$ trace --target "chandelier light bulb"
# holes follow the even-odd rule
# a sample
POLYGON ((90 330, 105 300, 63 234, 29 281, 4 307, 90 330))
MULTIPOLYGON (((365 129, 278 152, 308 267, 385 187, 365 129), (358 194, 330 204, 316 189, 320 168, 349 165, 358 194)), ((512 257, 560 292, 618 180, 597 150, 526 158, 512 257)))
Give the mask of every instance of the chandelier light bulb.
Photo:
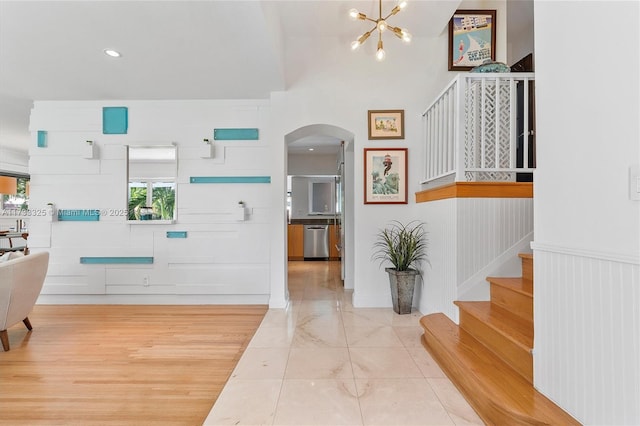
POLYGON ((385 20, 381 19, 379 19, 377 23, 377 27, 378 31, 382 32, 386 30, 387 26, 387 24, 385 20))
POLYGON ((114 58, 118 58, 122 56, 121 53, 113 49, 108 49, 108 48, 103 50, 104 54, 106 54, 106 55, 114 58))
POLYGON ((376 55, 376 59, 379 61, 383 61, 385 58, 386 54, 383 48, 383 44, 381 39, 378 43, 376 55))
POLYGON ((400 9, 404 9, 407 5, 407 0, 399 0, 398 2, 398 6, 400 9))
POLYGON ((410 43, 412 39, 412 37, 410 33, 405 29, 401 29, 401 36, 402 40, 406 43, 410 43))
POLYGON ((351 49, 355 51, 356 50, 360 47, 361 43, 357 40, 356 40, 351 43, 351 49))
POLYGON ((357 20, 359 16, 359 12, 357 9, 353 8, 349 10, 349 15, 352 20, 357 20))

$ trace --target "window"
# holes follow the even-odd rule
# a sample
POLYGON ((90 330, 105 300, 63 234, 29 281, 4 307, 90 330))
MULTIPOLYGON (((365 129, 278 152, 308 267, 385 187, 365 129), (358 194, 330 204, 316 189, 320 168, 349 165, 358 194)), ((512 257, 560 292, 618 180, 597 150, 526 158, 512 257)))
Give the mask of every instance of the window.
POLYGON ((129 220, 174 220, 175 196, 175 182, 171 181, 157 181, 145 180, 135 181, 129 180, 129 204, 128 208, 129 216, 129 220))
POLYGON ((4 210, 10 210, 15 213, 20 211, 24 212, 28 211, 29 177, 17 177, 5 175, 0 175, 0 207, 4 210))
POLYGON ((133 221, 159 220, 172 221, 176 218, 176 181, 177 169, 176 148, 173 144, 169 146, 129 146, 128 153, 128 220, 133 221))

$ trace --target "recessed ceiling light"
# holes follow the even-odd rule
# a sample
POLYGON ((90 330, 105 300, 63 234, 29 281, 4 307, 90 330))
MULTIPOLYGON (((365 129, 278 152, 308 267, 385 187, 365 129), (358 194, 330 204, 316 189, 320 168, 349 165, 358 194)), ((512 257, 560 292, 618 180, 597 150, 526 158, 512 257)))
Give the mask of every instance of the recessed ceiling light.
POLYGON ((309 151, 314 151, 314 148, 308 148, 309 151))
POLYGON ((108 56, 116 58, 121 57, 121 53, 115 50, 111 49, 104 49, 103 52, 108 56))

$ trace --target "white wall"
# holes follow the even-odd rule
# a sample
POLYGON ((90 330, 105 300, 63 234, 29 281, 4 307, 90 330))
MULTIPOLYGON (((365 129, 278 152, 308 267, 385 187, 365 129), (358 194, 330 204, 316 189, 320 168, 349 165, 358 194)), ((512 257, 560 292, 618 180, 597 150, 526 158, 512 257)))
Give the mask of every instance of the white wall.
POLYGON ((629 166, 640 163, 640 133, 637 120, 640 115, 639 74, 640 34, 638 28, 639 2, 592 1, 536 1, 535 22, 537 121, 537 164, 534 205, 535 229, 534 257, 536 295, 534 311, 535 327, 534 380, 537 388, 585 424, 640 424, 640 263, 640 202, 629 200, 629 166), (597 27, 597 36, 586 36, 591 30, 569 27, 576 17, 597 27), (585 66, 575 67, 577 57, 585 66))
MULTIPOLYGON (((309 215, 309 181, 315 179, 311 177, 304 177, 304 175, 323 176, 335 176, 337 173, 337 154, 318 154, 314 153, 306 154, 294 154, 290 153, 288 156, 288 174, 293 175, 291 196, 292 200, 291 219, 319 218, 318 217, 309 215)), ((334 179, 324 178, 315 178, 318 181, 328 181, 334 179)))
POLYGON ((28 174, 28 153, 0 146, 0 172, 10 172, 28 174))
POLYGON ((527 55, 534 52, 534 0, 520 0, 507 2, 507 65, 512 65, 527 55))
POLYGON ((288 156, 288 175, 337 175, 337 154, 290 154, 288 156))
POLYGON ((267 101, 183 101, 55 102, 35 102, 31 120, 31 131, 46 130, 48 138, 47 148, 30 147, 31 194, 30 207, 35 210, 52 201, 60 209, 101 209, 100 222, 49 222, 43 218, 34 219, 30 227, 30 247, 35 251, 48 249, 51 253, 50 269, 43 291, 43 301, 76 301, 141 303, 270 303, 271 227, 273 204, 269 191, 271 184, 190 184, 190 176, 271 176, 276 173, 269 159, 272 149, 269 134, 269 110, 267 101), (127 193, 125 144, 167 144, 172 142, 178 146, 177 223, 172 225, 126 223, 126 215, 118 213, 126 208, 127 193), (200 158, 202 138, 211 138, 216 127, 255 127, 260 129, 260 140, 215 142, 215 159, 200 158), (101 131, 102 106, 127 105, 129 113, 129 131, 123 135, 103 135, 101 131), (80 265, 80 256, 154 256, 153 265, 80 265), (99 147, 100 159, 89 160, 80 156, 86 140, 93 140, 99 147), (250 214, 245 222, 237 221, 233 213, 239 200, 244 200, 250 214), (187 231, 187 239, 168 239, 165 233, 170 230, 187 231))
MULTIPOLYGON (((331 184, 335 189, 335 181, 334 177, 312 177, 292 176, 291 197, 291 219, 322 219, 333 218, 335 214, 335 204, 333 207, 330 202, 327 206, 327 213, 322 215, 314 214, 310 214, 310 191, 309 184, 315 182, 326 182, 331 184)), ((333 196, 335 197, 335 192, 333 192, 333 196)))

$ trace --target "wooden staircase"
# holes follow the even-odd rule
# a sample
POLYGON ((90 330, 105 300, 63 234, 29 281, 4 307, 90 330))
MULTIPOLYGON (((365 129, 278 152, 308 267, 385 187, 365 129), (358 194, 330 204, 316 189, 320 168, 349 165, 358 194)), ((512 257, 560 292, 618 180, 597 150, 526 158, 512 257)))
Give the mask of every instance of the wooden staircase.
POLYGON ((577 421, 533 388, 533 362, 531 353, 533 345, 533 255, 520 253, 522 264, 522 278, 487 278, 490 284, 491 302, 455 302, 460 311, 459 327, 442 313, 426 315, 420 321, 424 331, 422 343, 486 424, 494 425, 580 425, 577 421))

